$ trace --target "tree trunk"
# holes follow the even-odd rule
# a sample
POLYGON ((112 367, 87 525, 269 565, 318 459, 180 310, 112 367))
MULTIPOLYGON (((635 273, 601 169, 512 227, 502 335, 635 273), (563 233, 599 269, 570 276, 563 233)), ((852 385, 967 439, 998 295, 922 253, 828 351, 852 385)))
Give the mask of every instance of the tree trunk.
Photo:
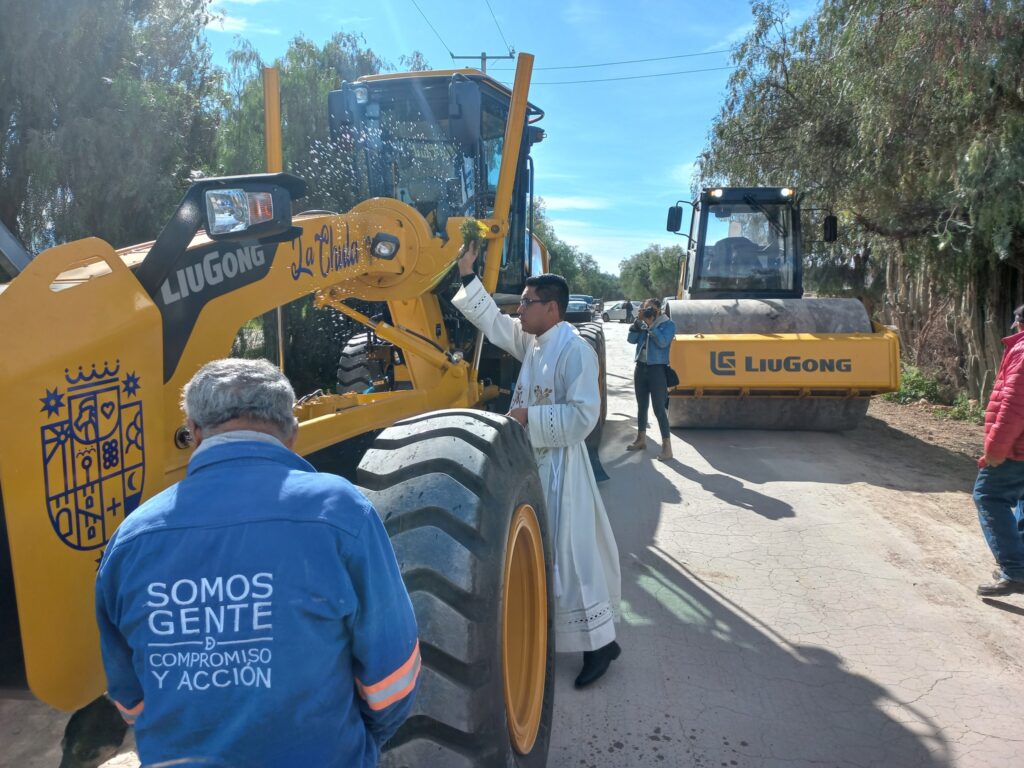
POLYGON ((969 396, 985 402, 989 394, 1003 353, 1002 338, 1008 334, 1013 309, 1024 301, 1024 274, 1015 266, 1003 263, 978 269, 962 284, 939 278, 925 264, 910 268, 904 249, 897 243, 886 259, 886 294, 882 313, 884 320, 898 328, 905 362, 916 366, 937 377, 950 388, 967 391, 969 396))

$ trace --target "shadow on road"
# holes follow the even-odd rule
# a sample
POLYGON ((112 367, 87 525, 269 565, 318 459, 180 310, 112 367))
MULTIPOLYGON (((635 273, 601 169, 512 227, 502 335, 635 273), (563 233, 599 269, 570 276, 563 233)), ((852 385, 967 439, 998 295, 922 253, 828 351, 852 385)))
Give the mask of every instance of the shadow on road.
POLYGON ((771 520, 795 517, 795 513, 792 506, 782 501, 747 488, 735 478, 721 474, 706 474, 684 464, 675 458, 663 463, 686 479, 699 484, 716 497, 733 506, 749 510, 771 520))
POLYGON ((857 430, 845 433, 802 432, 799 442, 788 440, 789 451, 780 452, 777 434, 770 431, 677 429, 672 432, 691 446, 714 468, 730 475, 755 484, 775 482, 825 482, 831 484, 863 483, 903 491, 926 493, 971 490, 977 469, 971 459, 948 449, 933 445, 891 427, 880 420, 868 416, 857 430))
MULTIPOLYGON (((649 751, 665 740, 676 765, 819 764, 833 766, 887 766, 943 768, 953 765, 949 749, 939 726, 912 703, 894 700, 880 684, 846 667, 842 658, 825 648, 788 642, 785 626, 770 626, 735 603, 715 585, 729 582, 728 574, 696 570, 659 547, 658 532, 665 504, 687 503, 672 483, 654 467, 653 454, 638 461, 619 452, 629 438, 631 426, 620 421, 609 424, 602 452, 613 481, 601 487, 619 546, 623 585, 623 619, 618 629, 624 654, 601 685, 614 687, 614 701, 642 701, 650 710, 631 727, 651 733, 630 733, 626 746, 637 751, 630 762, 597 749, 591 753, 597 766, 655 765, 665 758, 649 751)), ((745 488, 730 477, 701 473, 674 460, 666 466, 728 502, 776 519, 794 515, 790 506, 745 488)))
POLYGON ((990 598, 982 598, 982 602, 990 606, 1006 612, 1020 616, 1024 616, 1024 608, 1008 603, 990 598))
MULTIPOLYGON (((717 473, 703 473, 673 458, 663 464, 686 479, 698 484, 718 498, 731 505, 754 512, 772 520, 794 517, 796 513, 789 504, 746 487, 743 483, 728 475, 717 473)), ((631 454, 625 453, 625 446, 633 437, 632 433, 627 434, 621 425, 615 435, 627 435, 614 437, 610 432, 605 438, 606 456, 602 461, 606 470, 610 471, 627 460, 631 454), (617 449, 624 452, 617 456, 613 453, 617 449), (606 457, 610 452, 611 458, 606 457)), ((677 501, 679 497, 678 491, 672 483, 665 481, 657 472, 651 472, 652 478, 644 480, 645 487, 649 481, 664 486, 664 494, 656 497, 664 501, 677 501)), ((649 434, 652 443, 656 443, 659 437, 656 426, 654 432, 649 434)), ((653 455, 644 457, 653 460, 653 455)))

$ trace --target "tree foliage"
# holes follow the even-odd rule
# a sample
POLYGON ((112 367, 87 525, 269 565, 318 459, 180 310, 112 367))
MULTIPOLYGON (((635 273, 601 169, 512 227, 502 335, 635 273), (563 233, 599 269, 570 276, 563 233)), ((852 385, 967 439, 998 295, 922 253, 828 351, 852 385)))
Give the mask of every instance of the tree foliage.
MULTIPOLYGON (((282 59, 266 64, 248 41, 241 40, 229 56, 230 67, 223 125, 219 137, 219 155, 222 172, 228 174, 257 172, 265 168, 264 143, 264 104, 262 70, 264 66, 276 66, 280 74, 283 165, 285 169, 303 177, 309 185, 310 193, 303 203, 304 207, 345 211, 357 201, 357 193, 351 179, 345 175, 350 163, 328 139, 327 108, 328 93, 340 87, 343 82, 392 68, 365 46, 359 35, 337 32, 321 48, 301 35, 293 39, 282 59)), ((414 53, 415 64, 425 68, 426 62, 414 53)))
POLYGON ((219 82, 201 33, 209 19, 208 0, 87 0, 9 0, 4 5, 0 31, 0 220, 34 250, 68 240, 96 234, 119 246, 154 236, 179 198, 191 170, 212 166, 218 112, 214 107, 219 82))
POLYGON ((755 27, 734 53, 735 71, 699 167, 704 184, 796 185, 815 206, 832 209, 840 216, 843 235, 837 246, 815 252, 807 273, 828 289, 871 294, 884 303, 880 313, 899 322, 907 348, 919 353, 919 334, 936 313, 945 313, 960 358, 960 373, 975 390, 981 385, 980 377, 999 360, 992 336, 1003 331, 1015 275, 1024 265, 1024 14, 1017 0, 933 0, 894 5, 877 0, 827 0, 803 24, 787 29, 784 5, 760 0, 752 4, 755 27))
POLYGON ((677 246, 661 246, 652 244, 642 251, 622 261, 620 276, 622 288, 626 296, 633 298, 660 298, 676 295, 680 272, 685 254, 684 248, 677 246))

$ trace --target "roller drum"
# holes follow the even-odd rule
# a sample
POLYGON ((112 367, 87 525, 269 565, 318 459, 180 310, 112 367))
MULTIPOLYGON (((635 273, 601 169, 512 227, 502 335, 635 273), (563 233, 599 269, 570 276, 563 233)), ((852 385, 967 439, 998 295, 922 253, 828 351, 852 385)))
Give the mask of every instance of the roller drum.
POLYGON ((672 300, 668 302, 670 318, 674 321, 677 333, 685 334, 816 333, 845 333, 872 332, 871 321, 862 303, 855 299, 736 299, 672 300))
MULTIPOLYGON (((870 319, 863 305, 857 299, 718 299, 714 300, 673 300, 669 302, 669 313, 680 334, 869 333, 873 331, 870 319)), ((690 397, 670 396, 668 413, 670 425, 675 428, 715 428, 843 431, 855 429, 866 414, 870 398, 779 397, 737 396, 690 397)))
POLYGON ((752 397, 670 397, 668 412, 670 426, 675 428, 751 429, 829 431, 846 431, 855 429, 866 414, 869 402, 868 397, 842 398, 752 397))

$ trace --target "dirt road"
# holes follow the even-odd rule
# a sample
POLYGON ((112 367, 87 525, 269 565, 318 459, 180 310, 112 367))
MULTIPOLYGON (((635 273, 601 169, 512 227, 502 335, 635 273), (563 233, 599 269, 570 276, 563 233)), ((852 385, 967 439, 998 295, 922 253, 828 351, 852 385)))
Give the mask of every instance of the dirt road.
MULTIPOLYGON (((687 431, 674 435, 676 459, 664 465, 654 460, 655 445, 642 455, 623 452, 636 423, 625 325, 607 324, 610 406, 602 457, 611 479, 601 485, 618 541, 623 575, 624 617, 618 628, 624 655, 595 687, 580 693, 571 687, 580 662, 578 655, 559 656, 554 732, 549 765, 553 768, 605 768, 677 766, 960 768, 1024 766, 1024 752, 1015 705, 1024 698, 1024 598, 980 601, 973 589, 991 571, 991 559, 979 533, 968 491, 976 472, 969 456, 922 441, 871 417, 857 432, 847 434, 687 431)), ((35 703, 0 702, 0 764, 23 767, 56 766, 63 716, 35 703)), ((137 766, 126 753, 107 765, 137 766)))

